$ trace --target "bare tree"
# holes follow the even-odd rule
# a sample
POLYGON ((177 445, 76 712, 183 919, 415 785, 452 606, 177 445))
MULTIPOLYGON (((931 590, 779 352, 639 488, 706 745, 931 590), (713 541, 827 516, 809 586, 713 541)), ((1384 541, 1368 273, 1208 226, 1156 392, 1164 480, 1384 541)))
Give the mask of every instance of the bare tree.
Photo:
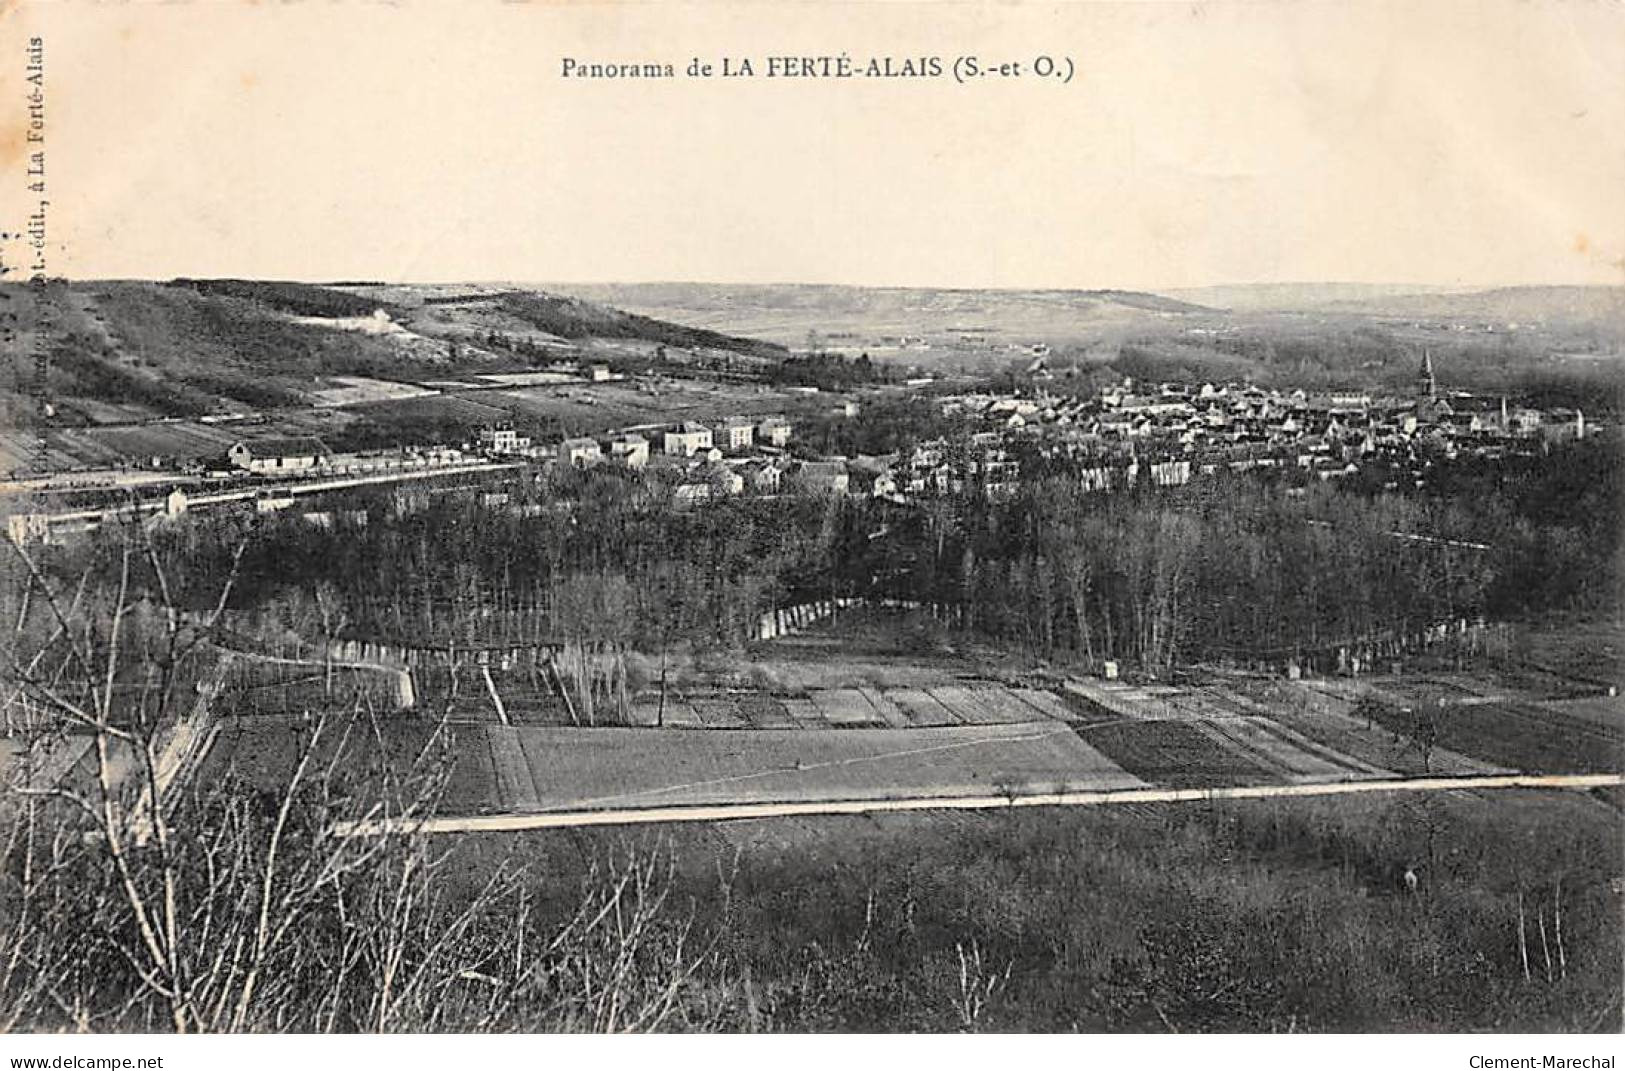
POLYGON ((341 688, 325 651, 322 700, 289 723, 286 767, 269 785, 186 778, 209 740, 235 654, 210 642, 226 613, 230 581, 204 615, 190 611, 176 598, 175 569, 142 530, 117 537, 69 583, 24 548, 14 546, 5 606, 17 608, 4 679, 7 697, 30 704, 32 731, 0 806, 0 1028, 133 1029, 170 1031, 524 1029, 644 1030, 714 1026, 734 1005, 715 946, 701 944, 669 904, 674 869, 651 852, 635 852, 593 871, 573 912, 559 925, 542 917, 525 870, 502 864, 473 892, 447 893, 455 846, 438 845, 419 822, 437 807, 451 769, 444 715, 414 755, 391 754, 392 734, 364 688, 341 688), (88 758, 89 777, 79 778, 35 760, 70 738, 88 758), (344 836, 345 823, 382 819, 383 836, 344 836), (359 778, 351 769, 364 753, 383 759, 375 775, 359 778))

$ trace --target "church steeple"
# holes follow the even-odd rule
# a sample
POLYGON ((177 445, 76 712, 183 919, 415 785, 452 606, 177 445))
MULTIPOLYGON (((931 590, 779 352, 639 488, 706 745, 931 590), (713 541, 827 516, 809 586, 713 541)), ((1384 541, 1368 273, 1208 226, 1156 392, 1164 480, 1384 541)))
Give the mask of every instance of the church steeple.
POLYGON ((1430 351, 1424 349, 1422 361, 1418 376, 1418 390, 1420 395, 1426 398, 1432 398, 1436 396, 1437 386, 1432 364, 1430 351))

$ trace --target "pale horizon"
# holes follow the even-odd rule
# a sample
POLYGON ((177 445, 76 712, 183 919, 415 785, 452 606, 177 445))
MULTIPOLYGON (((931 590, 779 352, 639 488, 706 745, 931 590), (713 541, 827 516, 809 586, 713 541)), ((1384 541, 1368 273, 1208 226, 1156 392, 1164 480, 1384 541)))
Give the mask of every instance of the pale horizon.
MULTIPOLYGON (((63 277, 67 282, 88 284, 125 282, 162 284, 184 279, 209 280, 234 279, 253 282, 281 282, 323 287, 348 287, 370 285, 410 288, 415 287, 501 286, 542 290, 565 287, 640 287, 685 286, 729 288, 770 287, 842 288, 868 290, 927 291, 1092 293, 1111 292, 1162 294, 1211 290, 1316 287, 1341 287, 1467 293, 1525 289, 1625 289, 1625 282, 1520 282, 1444 283, 1388 280, 1312 279, 1269 281, 1196 283, 1171 286, 1129 286, 1106 284, 1023 286, 971 286, 918 283, 863 283, 791 279, 725 280, 666 278, 526 279, 498 278, 436 279, 251 275, 230 272, 205 274, 182 272, 168 275, 63 277)), ((10 279, 8 285, 22 285, 17 279, 10 279)))
MULTIPOLYGON (((1011 4, 341 5, 18 5, 0 17, 46 39, 51 273, 79 279, 205 277, 402 282, 542 279, 558 284, 842 285, 900 289, 1176 291, 1231 286, 1338 284, 1461 289, 1625 283, 1625 14, 1616 6, 1497 2, 1428 4, 1011 4), (689 57, 844 53, 867 55, 1073 56, 1075 82, 689 80, 679 76, 689 57), (679 78, 583 82, 559 77, 561 60, 672 62, 679 78)), ((0 71, 0 92, 18 93, 19 63, 0 71)), ((17 139, 0 138, 0 164, 18 156, 17 139)))

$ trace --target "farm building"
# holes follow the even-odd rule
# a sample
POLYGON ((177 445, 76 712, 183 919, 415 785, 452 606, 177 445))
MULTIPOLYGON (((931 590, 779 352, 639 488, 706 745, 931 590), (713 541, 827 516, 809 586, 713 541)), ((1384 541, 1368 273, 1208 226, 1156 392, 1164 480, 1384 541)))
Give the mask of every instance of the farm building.
POLYGON ((238 441, 227 450, 227 459, 238 469, 256 473, 278 474, 308 471, 324 463, 331 454, 320 440, 313 437, 238 441))
POLYGON ((850 480, 844 461, 803 462, 790 477, 796 490, 809 494, 829 494, 844 495, 848 491, 850 480))
POLYGON ((1579 440, 1585 438, 1587 433, 1583 412, 1577 409, 1557 408, 1549 411, 1546 416, 1550 418, 1538 426, 1538 431, 1548 442, 1569 439, 1579 440))

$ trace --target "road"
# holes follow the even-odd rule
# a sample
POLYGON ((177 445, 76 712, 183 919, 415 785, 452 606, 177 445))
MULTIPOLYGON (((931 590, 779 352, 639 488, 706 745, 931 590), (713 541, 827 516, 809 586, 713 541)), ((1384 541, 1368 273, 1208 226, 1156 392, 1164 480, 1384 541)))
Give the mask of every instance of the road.
POLYGON ((1549 775, 1512 774, 1413 778, 1310 784, 1227 786, 1205 789, 1139 788, 975 796, 930 796, 888 799, 863 799, 614 808, 586 811, 561 811, 400 820, 372 820, 341 822, 334 827, 339 836, 375 836, 402 832, 447 833, 511 832, 537 829, 711 821, 828 815, 849 815, 944 810, 994 810, 1020 807, 1081 806, 1319 797, 1376 793, 1447 792, 1516 789, 1587 789, 1625 785, 1621 774, 1549 775))
MULTIPOLYGON (((365 486, 407 482, 441 477, 508 470, 524 467, 522 462, 471 461, 420 468, 391 470, 378 473, 322 476, 292 482, 256 483, 223 491, 190 494, 187 500, 188 509, 268 497, 304 495, 365 486)), ((45 513, 50 522, 91 521, 114 515, 161 511, 167 507, 163 499, 97 508, 45 513)))

